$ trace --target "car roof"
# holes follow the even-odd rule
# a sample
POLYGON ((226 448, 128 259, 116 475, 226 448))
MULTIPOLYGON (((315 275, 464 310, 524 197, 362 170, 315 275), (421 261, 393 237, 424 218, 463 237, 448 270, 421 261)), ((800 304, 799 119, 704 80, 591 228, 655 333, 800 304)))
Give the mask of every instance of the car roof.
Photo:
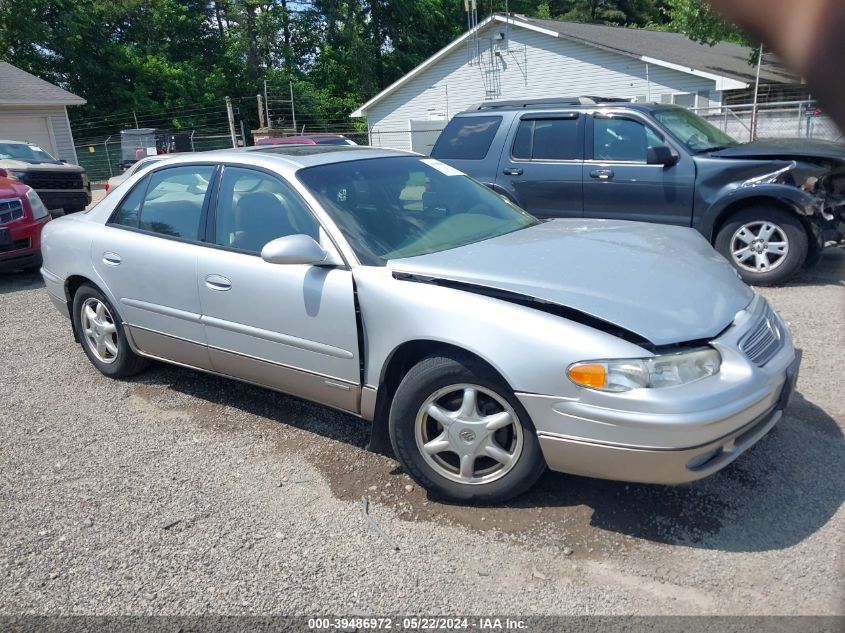
POLYGON ((0 143, 9 144, 35 145, 36 144, 32 143, 25 141, 6 139, 0 139, 0 143))
POLYGON ((395 156, 421 156, 415 153, 397 150, 364 146, 332 145, 289 144, 285 145, 264 145, 220 152, 220 154, 230 153, 242 155, 246 153, 270 156, 302 168, 316 165, 395 156))
POLYGON ((202 152, 166 155, 163 160, 170 164, 216 162, 252 163, 276 166, 294 170, 318 165, 388 157, 422 157, 422 155, 405 151, 364 146, 328 145, 302 145, 304 144, 254 146, 243 148, 235 148, 202 152))

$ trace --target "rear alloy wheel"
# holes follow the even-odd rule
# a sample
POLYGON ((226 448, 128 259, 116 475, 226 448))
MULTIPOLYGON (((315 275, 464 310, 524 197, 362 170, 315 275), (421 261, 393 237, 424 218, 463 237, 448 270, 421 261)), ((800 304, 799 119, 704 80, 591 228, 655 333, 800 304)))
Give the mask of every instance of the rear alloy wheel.
POLYGON ((719 231, 715 245, 718 251, 731 262, 745 282, 754 285, 773 285, 782 283, 794 275, 802 266, 807 256, 808 244, 807 234, 801 222, 793 215, 781 210, 761 206, 746 209, 732 216, 719 231))
POLYGON ((390 411, 390 434, 395 453, 408 473, 419 483, 437 496, 460 501, 489 503, 504 501, 527 490, 546 469, 534 428, 524 409, 511 391, 494 372, 480 362, 464 358, 432 357, 422 361, 410 370, 398 388, 390 411))
POLYGON ((129 345, 118 314, 100 291, 92 285, 84 284, 76 292, 73 299, 73 313, 74 327, 84 350, 91 363, 105 375, 116 378, 129 376, 140 372, 150 364, 149 360, 135 354, 129 345))

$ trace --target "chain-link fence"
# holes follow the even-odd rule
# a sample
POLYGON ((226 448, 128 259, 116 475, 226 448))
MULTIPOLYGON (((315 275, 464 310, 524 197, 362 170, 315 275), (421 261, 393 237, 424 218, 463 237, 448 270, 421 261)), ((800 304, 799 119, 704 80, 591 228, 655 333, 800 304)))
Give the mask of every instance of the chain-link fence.
MULTIPOLYGON (((151 152, 174 151, 174 146, 179 144, 179 151, 204 151, 233 147, 233 142, 227 105, 223 99, 218 104, 185 106, 171 110, 152 113, 128 112, 99 117, 75 118, 71 123, 78 162, 87 172, 91 181, 101 181, 122 173, 127 164, 127 157, 131 160, 151 152), (121 141, 121 130, 149 129, 155 146, 132 147, 121 141)), ((255 97, 232 98, 232 121, 235 133, 235 143, 240 146, 251 144, 249 132, 256 119, 255 97)))
POLYGON ((742 142, 758 138, 810 138, 842 142, 843 136, 831 119, 825 116, 814 100, 765 103, 758 106, 755 120, 753 104, 729 105, 712 108, 692 108, 695 112, 732 137, 742 142))

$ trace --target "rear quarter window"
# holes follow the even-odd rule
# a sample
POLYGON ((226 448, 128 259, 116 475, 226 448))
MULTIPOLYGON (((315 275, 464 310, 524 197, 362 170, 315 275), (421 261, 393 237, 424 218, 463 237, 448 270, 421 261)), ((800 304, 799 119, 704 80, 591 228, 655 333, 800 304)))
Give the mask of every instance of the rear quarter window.
POLYGON ((466 117, 455 117, 449 122, 438 139, 430 156, 443 159, 481 160, 485 158, 501 123, 501 116, 468 116, 466 117))

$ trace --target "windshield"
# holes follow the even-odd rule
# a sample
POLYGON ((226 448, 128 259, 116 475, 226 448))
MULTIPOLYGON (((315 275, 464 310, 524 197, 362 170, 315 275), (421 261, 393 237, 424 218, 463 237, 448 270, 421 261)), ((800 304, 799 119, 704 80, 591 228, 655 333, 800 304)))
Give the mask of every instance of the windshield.
POLYGON ((55 158, 50 155, 38 146, 21 143, 0 143, 0 159, 9 159, 36 162, 57 162, 55 158))
POLYGON ((667 129, 693 153, 697 153, 724 148, 738 144, 736 140, 712 125, 691 111, 681 108, 668 108, 654 111, 651 115, 667 129))
POLYGON ((420 255, 454 248, 532 226, 538 222, 534 217, 503 199, 486 187, 452 168, 436 160, 409 156, 348 161, 306 168, 297 173, 298 178, 319 200, 343 233, 361 262, 370 265, 383 265, 388 260, 420 255))

